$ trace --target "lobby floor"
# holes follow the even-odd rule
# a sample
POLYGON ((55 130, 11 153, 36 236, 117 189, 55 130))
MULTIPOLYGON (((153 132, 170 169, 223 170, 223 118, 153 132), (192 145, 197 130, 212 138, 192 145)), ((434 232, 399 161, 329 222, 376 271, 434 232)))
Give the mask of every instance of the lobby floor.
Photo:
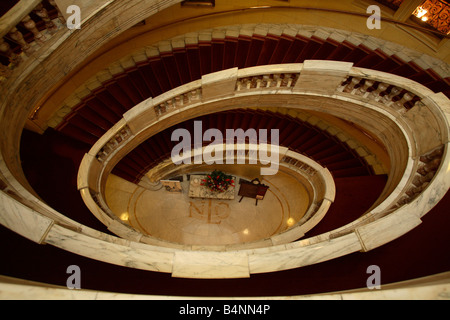
POLYGON ((257 206, 255 199, 245 198, 241 201, 238 195, 239 183, 236 183, 234 200, 221 200, 193 198, 189 197, 189 181, 182 182, 182 192, 169 192, 163 188, 157 191, 148 190, 130 183, 114 175, 109 176, 106 188, 106 200, 112 211, 123 221, 144 234, 175 243, 189 245, 224 245, 250 242, 264 239, 281 232, 298 222, 308 210, 310 200, 306 189, 297 179, 281 171, 276 176, 266 176, 261 182, 270 186, 264 200, 259 200, 257 206))

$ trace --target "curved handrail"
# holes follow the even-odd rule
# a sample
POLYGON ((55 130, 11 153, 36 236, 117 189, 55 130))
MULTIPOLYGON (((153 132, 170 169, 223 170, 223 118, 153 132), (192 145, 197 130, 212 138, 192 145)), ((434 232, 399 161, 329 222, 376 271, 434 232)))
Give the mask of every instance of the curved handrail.
MULTIPOLYGON (((352 101, 373 110, 381 107, 386 117, 394 119, 403 127, 400 131, 407 141, 408 153, 403 158, 407 163, 398 182, 394 187, 394 195, 387 197, 382 204, 383 210, 375 208, 365 216, 338 230, 329 233, 283 245, 275 246, 270 255, 264 248, 251 250, 238 250, 239 255, 243 254, 254 262, 255 266, 248 269, 250 273, 274 271, 273 267, 261 265, 261 261, 273 260, 268 256, 277 257, 292 250, 315 250, 326 241, 328 248, 323 251, 327 253, 315 262, 358 250, 368 251, 405 233, 419 224, 424 211, 411 210, 411 208, 426 208, 430 210, 449 188, 449 174, 446 166, 449 162, 448 142, 449 132, 449 100, 441 94, 430 94, 429 90, 410 81, 382 73, 345 66, 341 63, 327 62, 319 68, 314 61, 313 65, 280 66, 268 67, 272 73, 275 69, 281 74, 299 72, 298 78, 286 77, 269 77, 271 80, 263 86, 254 79, 262 74, 261 68, 251 68, 241 71, 231 70, 204 77, 202 81, 179 88, 154 99, 143 102, 125 115, 122 122, 93 148, 94 152, 88 155, 89 160, 97 166, 107 164, 112 170, 112 158, 120 156, 120 149, 135 138, 144 139, 146 130, 151 127, 150 123, 169 119, 174 115, 192 110, 196 106, 207 103, 208 99, 217 102, 241 95, 247 98, 256 95, 271 95, 298 94, 316 97, 330 96, 341 101, 352 101), (423 104, 422 116, 428 121, 437 123, 442 132, 436 140, 430 136, 427 145, 415 140, 414 125, 423 125, 423 123, 408 120, 409 112, 417 112, 415 108, 410 109, 406 108, 407 102, 413 100, 410 96, 404 97, 407 93, 419 97, 417 110, 421 109, 423 104), (429 160, 434 160, 435 154, 439 155, 439 167, 423 189, 409 201, 401 202, 401 197, 408 194, 418 171, 425 168, 419 163, 429 160), (345 73, 330 81, 336 87, 334 92, 329 92, 326 85, 321 87, 320 93, 306 81, 305 77, 313 79, 317 75, 328 78, 336 75, 343 67, 347 68, 345 73), (363 79, 377 81, 379 90, 370 91, 368 86, 360 85, 363 79), (116 132, 128 132, 127 139, 119 139, 126 143, 120 147, 114 141, 116 132), (391 90, 401 84, 403 89, 410 85, 400 98, 398 90, 391 90), (376 240, 373 229, 386 231, 385 238, 377 234, 376 240), (106 148, 111 151, 105 153, 104 146, 112 143, 117 149, 106 148), (426 199, 425 194, 434 194, 432 204, 426 199), (347 77, 361 77, 355 86, 356 81, 348 81, 347 77), (401 228, 392 229, 392 221, 401 224, 401 228), (337 66, 330 75, 324 73, 324 69, 331 71, 333 65, 337 66), (392 87, 387 94, 381 95, 388 87, 392 87), (357 98, 366 96, 362 104, 357 98), (338 251, 331 255, 331 247, 338 251), (374 101, 367 99, 371 93, 374 101), (102 164, 97 160, 100 153, 102 164), (247 83, 243 90, 242 83, 247 83)), ((313 262, 303 261, 281 265, 277 263, 276 271, 313 262)), ((185 256, 186 252, 181 249, 185 258, 192 259, 202 253, 194 251, 190 257, 185 256)), ((422 135, 426 134, 433 126, 422 128, 422 135)), ((82 165, 85 177, 89 176, 89 169, 82 165)), ((95 187, 100 191, 103 185, 97 180, 95 187)), ((100 176, 106 172, 102 168, 100 176)), ((207 251, 206 256, 214 254, 207 251)))
MULTIPOLYGON (((287 229, 266 239, 252 241, 244 244, 228 245, 203 245, 201 250, 223 251, 237 249, 242 247, 249 248, 258 248, 277 245, 290 242, 301 237, 315 226, 322 220, 335 198, 335 186, 333 178, 329 170, 303 155, 291 151, 286 148, 280 147, 278 156, 280 169, 288 170, 291 175, 299 175, 304 184, 309 185, 311 203, 303 218, 287 229)), ((116 234, 122 238, 152 244, 157 244, 162 246, 175 247, 180 245, 165 240, 142 234, 120 220, 110 209, 105 198, 98 194, 93 194, 87 191, 81 192, 84 201, 89 206, 96 217, 116 234)), ((171 158, 166 161, 162 161, 161 165, 152 169, 147 175, 156 176, 155 180, 162 180, 173 175, 174 170, 179 171, 183 169, 188 169, 191 165, 187 164, 175 165, 171 158)), ((235 161, 239 158, 247 163, 250 159, 249 150, 258 150, 259 145, 240 145, 236 144, 231 148, 245 152, 245 157, 239 156, 236 152, 233 156, 235 161)), ((193 154, 196 153, 195 149, 191 155, 183 156, 179 160, 184 164, 188 158, 190 163, 194 163, 193 154)), ((82 163, 82 167, 89 166, 92 158, 86 156, 82 163)), ((223 144, 222 151, 231 150, 229 144, 223 144)), ((184 250, 193 250, 189 245, 183 245, 184 250)), ((267 150, 274 150, 271 145, 266 145, 267 150)), ((80 177, 79 183, 83 186, 84 178, 80 177)), ((220 152, 220 145, 216 145, 215 150, 220 152)), ((80 190, 87 189, 82 186, 80 190)), ((203 152, 206 147, 201 148, 203 152)))
MULTIPOLYGON (((0 219, 2 224, 39 243, 46 243, 99 260, 153 271, 172 272, 174 276, 205 277, 242 277, 254 273, 288 269, 327 260, 360 250, 371 250, 404 234, 419 224, 420 218, 434 206, 449 188, 449 120, 450 109, 448 99, 441 94, 435 94, 417 85, 398 85, 411 93, 415 92, 419 102, 410 110, 383 109, 378 97, 387 97, 387 101, 401 98, 399 93, 393 97, 389 88, 393 84, 372 72, 363 71, 361 80, 371 79, 382 84, 390 84, 385 91, 370 90, 361 81, 352 87, 356 82, 350 81, 350 88, 344 78, 361 69, 343 70, 342 66, 329 65, 325 68, 302 66, 299 70, 298 86, 291 88, 266 88, 257 92, 246 92, 234 93, 236 82, 228 81, 225 92, 218 92, 214 85, 225 83, 211 77, 205 77, 202 98, 214 100, 218 106, 220 100, 234 95, 239 98, 261 95, 269 96, 277 93, 277 98, 288 95, 321 100, 325 106, 327 99, 336 99, 344 104, 348 101, 362 107, 364 111, 377 111, 387 119, 399 123, 397 135, 402 138, 402 146, 408 149, 407 155, 391 150, 396 159, 406 159, 402 169, 393 173, 400 182, 400 188, 396 189, 396 196, 389 200, 393 206, 380 213, 386 215, 364 223, 335 237, 328 234, 274 247, 269 251, 265 248, 224 253, 210 252, 190 252, 147 245, 106 235, 81 225, 58 220, 57 213, 44 210, 45 206, 35 197, 27 192, 10 172, 4 160, 0 161, 2 180, 12 185, 14 190, 8 190, 8 185, 1 188, 9 193, 1 192, 2 202, 0 219), (430 181, 420 182, 420 190, 410 190, 420 170, 435 172, 430 181), (308 78, 318 82, 320 74, 329 76, 321 87, 307 86, 308 78), (433 124, 427 126, 423 123, 414 124, 413 114, 416 118, 430 120, 433 124), (417 134, 414 129, 421 130, 421 134, 429 132, 431 144, 417 134), (375 99, 365 100, 373 92, 379 93, 375 99), (403 178, 403 169, 407 168, 407 175, 403 178), (209 267, 209 272, 200 273, 209 267), (410 197, 405 201, 401 198, 406 196, 410 197), (360 88, 368 90, 355 91, 360 88), (325 71, 333 71, 332 75, 325 71), (345 92, 338 91, 342 87, 345 92), (202 261, 201 267, 197 261, 202 261)), ((155 110, 143 108, 159 120, 170 119, 169 115, 157 115, 155 110)), ((129 120, 134 120, 129 129, 137 129, 140 123, 129 113, 129 120)), ((66 69, 72 70, 77 61, 66 69)), ((88 49, 96 49, 95 45, 88 49)))
MULTIPOLYGON (((391 154, 401 167, 392 171, 390 184, 395 194, 389 199, 390 191, 386 196, 383 209, 366 220, 361 219, 333 237, 331 233, 274 247, 226 252, 187 252, 181 249, 164 248, 110 236, 74 222, 58 220, 57 213, 44 210, 44 205, 35 197, 26 191, 9 171, 6 163, 1 158, 0 167, 3 181, 14 186, 14 191, 2 185, 1 198, 0 223, 38 243, 45 243, 95 259, 136 268, 170 273, 179 277, 246 277, 250 274, 294 268, 327 260, 357 251, 368 251, 401 236, 421 223, 421 217, 434 206, 450 187, 449 119, 450 115, 449 99, 441 94, 435 94, 422 86, 390 75, 331 62, 321 64, 308 63, 295 66, 296 70, 279 68, 284 73, 299 73, 295 85, 284 85, 263 88, 252 86, 252 73, 246 75, 251 87, 236 93, 238 72, 222 72, 220 80, 214 74, 201 80, 202 93, 199 101, 190 100, 187 90, 188 106, 174 96, 173 103, 182 105, 160 115, 155 107, 164 103, 164 109, 171 105, 167 100, 160 98, 139 107, 156 121, 169 121, 171 116, 180 111, 192 111, 195 105, 209 100, 211 106, 219 107, 222 100, 240 102, 245 98, 263 96, 269 98, 273 96, 278 100, 287 95, 297 103, 299 97, 309 103, 320 101, 322 109, 330 106, 329 100, 338 101, 343 105, 350 103, 361 108, 358 112, 380 115, 380 120, 398 123, 395 134, 401 141, 399 149, 408 149, 402 154, 401 150, 391 150, 391 154), (433 173, 426 181, 416 181, 418 172, 433 173), (392 91, 393 87, 405 89, 409 95, 398 93, 392 91), (411 109, 403 107, 414 100, 418 100, 411 109), (379 85, 367 86, 367 80, 372 80, 379 85), (383 84, 389 85, 382 92, 383 84), (360 77, 360 81, 348 78, 360 77), (321 81, 321 86, 313 85, 321 81), (419 190, 410 190, 413 186, 419 190)), ((121 124, 127 125, 134 137, 142 138, 145 132, 137 114, 128 113, 121 124)), ((119 149, 105 156, 120 157, 119 149)), ((102 182, 94 183, 100 191, 102 182)), ((114 161, 105 164, 113 167, 114 161)), ((385 136, 385 142, 392 141, 385 136)), ((89 178, 98 178, 89 174, 89 178)), ((351 117, 346 113, 341 116, 351 117)))

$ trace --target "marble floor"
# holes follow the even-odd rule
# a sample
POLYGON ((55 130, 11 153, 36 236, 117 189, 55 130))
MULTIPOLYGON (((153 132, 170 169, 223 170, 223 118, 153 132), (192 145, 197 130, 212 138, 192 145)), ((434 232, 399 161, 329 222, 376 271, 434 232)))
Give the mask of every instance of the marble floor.
POLYGON ((236 183, 235 196, 233 200, 202 199, 189 197, 189 181, 182 182, 182 192, 170 192, 164 189, 153 191, 137 186, 113 175, 109 177, 106 189, 106 200, 112 211, 123 221, 144 234, 175 243, 190 245, 224 245, 250 242, 264 239, 287 229, 299 221, 308 210, 309 196, 304 186, 297 179, 280 171, 277 175, 265 177, 261 182, 269 186, 266 196, 255 205, 255 199, 245 198, 239 203, 241 197, 237 195, 240 184, 236 183))

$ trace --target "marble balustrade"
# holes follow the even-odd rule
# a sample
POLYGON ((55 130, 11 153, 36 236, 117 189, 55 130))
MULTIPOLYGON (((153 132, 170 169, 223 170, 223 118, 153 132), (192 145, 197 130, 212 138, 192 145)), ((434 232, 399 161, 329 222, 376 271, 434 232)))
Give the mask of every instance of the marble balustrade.
MULTIPOLYGON (((327 63, 315 72, 314 68, 320 61, 296 66, 300 75, 295 85, 246 89, 237 91, 240 70, 230 70, 212 74, 188 89, 181 87, 167 93, 165 99, 157 98, 145 101, 127 114, 86 156, 80 169, 79 184, 81 193, 92 212, 105 213, 92 197, 92 193, 102 198, 104 181, 114 166, 128 151, 160 129, 187 117, 191 118, 215 110, 225 110, 231 106, 236 107, 262 104, 291 107, 300 106, 307 109, 325 111, 370 125, 374 115, 380 116, 380 124, 372 124, 373 130, 387 146, 394 164, 388 183, 389 190, 381 204, 360 219, 339 230, 307 239, 265 247, 245 249, 234 248, 224 252, 190 250, 181 246, 174 248, 163 248, 128 229, 120 231, 126 233, 129 240, 105 235, 80 225, 75 228, 48 221, 36 224, 43 226, 44 231, 33 228, 36 213, 21 206, 19 200, 11 200, 11 205, 4 210, 2 223, 15 231, 36 241, 51 244, 66 250, 111 263, 162 272, 171 272, 175 276, 186 277, 223 278, 246 277, 253 273, 283 270, 317 263, 357 251, 367 251, 393 240, 420 224, 420 218, 434 206, 450 187, 449 125, 450 113, 450 103, 443 94, 436 94, 412 81, 383 73, 351 67, 347 64, 327 63), (400 88, 418 96, 421 101, 406 111, 368 96, 362 98, 358 93, 339 91, 349 76, 376 81, 400 88), (178 108, 172 108, 160 115, 155 107, 181 96, 178 108), (312 85, 317 81, 323 82, 324 70, 330 70, 334 64, 336 68, 322 92, 312 85), (198 101, 184 99, 186 93, 197 91, 201 88, 198 101), (20 212, 22 224, 26 223, 28 227, 20 227, 11 212, 20 212), (410 196, 412 201, 400 202, 405 195, 410 196), (302 78, 302 69, 306 66, 309 72, 302 78), (123 139, 121 132, 126 126, 127 138, 123 139), (335 91, 330 93, 330 88, 335 85, 335 91), (108 143, 108 153, 103 149, 108 143), (146 114, 146 122, 141 114, 146 114), (336 100, 340 102, 337 109, 336 100), (418 179, 417 174, 424 176, 418 179)), ((283 66, 266 66, 266 74, 293 74, 293 70, 281 70, 283 66)), ((324 200, 316 213, 324 212, 329 204, 324 200)), ((114 223, 113 230, 122 228, 114 223)))
MULTIPOLYGON (((291 176, 297 174, 301 180, 309 187, 309 196, 312 201, 309 209, 304 218, 289 229, 289 232, 284 232, 270 238, 241 245, 209 246, 205 245, 202 250, 227 251, 241 247, 254 248, 277 245, 298 239, 322 220, 335 197, 335 187, 333 178, 330 172, 311 159, 280 146, 279 151, 280 171, 283 167, 291 176)), ((82 176, 83 172, 81 169, 80 173, 79 188, 83 198, 93 214, 114 233, 125 239, 146 243, 156 243, 161 246, 168 247, 178 247, 181 245, 142 234, 121 221, 111 211, 101 193, 93 191, 94 187, 89 187, 89 183, 84 183, 82 176)), ((192 164, 175 165, 171 159, 162 162, 145 175, 152 181, 161 181, 195 166, 192 154, 180 159, 184 162, 189 159, 192 164)), ((249 145, 234 145, 234 155, 235 163, 239 159, 246 163, 250 163, 249 145), (244 150, 244 157, 238 155, 238 150, 244 150)), ((90 155, 86 155, 81 167, 93 160, 95 161, 90 155)), ((222 145, 223 155, 230 146, 222 145)), ((192 250, 192 246, 183 246, 185 250, 192 250)), ((220 152, 220 147, 216 146, 215 150, 220 152)))
POLYGON ((20 0, 13 8, 0 18, 0 50, 9 60, 9 65, 5 66, 1 65, 0 82, 5 80, 12 75, 12 69, 16 68, 22 61, 35 53, 41 47, 45 45, 48 40, 59 30, 65 28, 66 21, 59 7, 55 0, 50 0, 49 2, 56 12, 56 17, 52 19, 42 0, 34 0, 30 1, 20 0), (24 36, 18 28, 18 25, 22 26, 32 34, 32 40, 25 40, 24 36), (37 23, 41 22, 46 26, 43 30, 38 29, 37 23), (40 20, 34 21, 30 15, 31 12, 40 20), (13 50, 10 43, 18 46, 20 50, 13 50))
MULTIPOLYGON (((238 75, 235 75, 235 69, 230 70, 225 72, 228 74, 226 76, 228 80, 230 78, 230 74, 234 74, 235 78, 242 79, 242 76, 246 77, 253 72, 256 76, 260 76, 264 69, 263 67, 255 67, 253 68, 247 68, 251 70, 238 71, 238 75)), ((220 92, 220 95, 233 95, 234 92, 238 92, 244 94, 248 94, 251 90, 251 88, 245 91, 245 93, 239 90, 237 90, 238 86, 232 86, 229 88, 234 88, 232 92, 227 93, 223 88, 223 86, 218 86, 216 91, 214 91, 214 82, 209 81, 208 85, 208 89, 209 95, 214 95, 214 92, 220 92)), ((150 102, 157 107, 162 104, 168 101, 165 96, 172 95, 179 96, 178 92, 185 90, 180 87, 169 92, 161 96, 165 97, 159 97, 150 102), (160 100, 163 100, 160 104, 160 100), (157 102, 154 100, 158 100, 157 102)), ((134 116, 128 116, 126 113, 125 117, 129 120, 129 125, 136 130, 136 126, 133 120, 141 121, 142 123, 142 118, 136 119, 139 117, 130 118, 134 116)), ((294 66, 288 66, 282 65, 280 66, 272 67, 279 72, 280 69, 286 71, 288 70, 292 71, 294 66)), ((399 170, 395 175, 392 179, 395 181, 401 179, 403 176, 403 171, 399 170)), ((438 145, 438 142, 434 141, 426 141, 428 142, 423 144, 427 147, 434 146, 438 145)), ((387 108, 388 112, 389 112, 395 116, 398 110, 395 108, 387 108)), ((400 158, 396 157, 391 154, 391 158, 393 158, 394 162, 400 163, 401 162, 405 162, 400 158)), ((431 121, 432 115, 426 115, 427 121, 431 121)), ((370 102, 371 101, 379 103, 380 102, 376 98, 372 100, 367 98, 370 102)), ((170 114, 170 112, 165 112, 165 117, 168 117, 170 114)), ((195 84, 197 86, 201 84, 200 81, 196 81, 195 84)), ((148 100, 139 106, 149 104, 148 100)), ((300 70, 302 66, 297 65, 296 68, 300 70)), ((348 69, 348 64, 344 64, 346 69, 348 69)), ((427 136, 433 138, 432 134, 427 136)), ((192 88, 192 83, 188 85, 192 88)), ((176 112, 181 112, 178 108, 176 112)), ((390 184, 394 187, 394 182, 390 184)), ((396 151, 392 147, 391 150, 396 151)), ((389 194, 392 190, 388 190, 389 194)), ((402 110, 399 112, 401 113, 404 111, 402 110)), ((182 96, 185 93, 181 93, 182 96)), ((131 113, 135 113, 132 110, 131 113)), ((334 84, 335 80, 332 81, 334 84)), ((196 90, 201 90, 200 88, 196 90)), ((337 90, 340 91, 340 88, 337 90)), ((415 110, 411 111, 414 112, 415 110)), ((203 89, 203 83, 202 86, 203 89)), ((385 104, 382 105, 385 106, 385 104)), ((187 107, 187 105, 184 106, 187 107)), ((277 90, 279 89, 274 89, 277 90)))
MULTIPOLYGON (((210 87, 206 91, 205 102, 216 99, 216 104, 210 103, 209 107, 227 108, 218 99, 228 97, 227 103, 241 100, 229 98, 237 95, 244 98, 242 104, 264 102, 260 96, 265 95, 272 104, 281 99, 279 105, 292 106, 303 101, 307 108, 323 111, 330 107, 324 98, 315 106, 313 99, 332 97, 343 103, 342 114, 350 119, 350 112, 360 113, 362 123, 367 124, 377 112, 386 116, 381 120, 396 123, 402 128, 394 130, 392 141, 400 140, 403 150, 394 150, 394 144, 389 144, 387 125, 376 132, 387 136, 382 139, 388 146, 398 171, 391 172, 388 184, 392 185, 383 202, 366 215, 371 221, 358 221, 347 227, 346 233, 332 237, 330 233, 307 239, 265 248, 233 250, 225 255, 217 252, 187 252, 182 246, 175 248, 164 248, 155 243, 138 242, 108 235, 76 223, 60 215, 39 200, 18 176, 20 170, 10 169, 15 160, 9 155, 14 154, 3 145, 0 160, 1 198, 0 223, 34 242, 50 244, 72 252, 103 261, 140 269, 171 273, 175 271, 174 276, 191 277, 246 277, 255 273, 289 269, 328 260, 353 252, 371 250, 404 234, 419 224, 421 217, 429 211, 449 189, 450 183, 449 127, 450 107, 448 99, 442 94, 437 94, 407 79, 360 68, 353 68, 346 74, 345 68, 340 67, 328 83, 328 92, 312 92, 313 84, 319 80, 313 66, 309 65, 311 79, 300 79, 295 82, 295 91, 290 87, 277 87, 278 91, 249 86, 248 92, 217 91, 221 83, 237 89, 237 76, 228 75, 225 82, 210 76, 210 87), (373 92, 370 80, 407 90, 402 96, 385 90, 373 99, 367 99, 367 93, 373 92), (421 100, 410 109, 392 108, 392 103, 400 101, 410 102, 410 92, 421 100), (358 79, 361 90, 348 92, 338 91, 348 78, 358 79), (329 89, 338 81, 336 90, 330 93, 329 89), (346 102, 355 104, 346 110, 346 102), (410 201, 403 202, 404 196, 410 196, 410 201), (294 94, 300 96, 302 100, 293 98, 294 94), (441 148, 439 156, 433 153, 441 148)), ((96 171, 101 169, 106 177, 108 173, 96 157, 97 153, 89 159, 89 179, 85 182, 99 191, 101 187, 96 171)), ((47 53, 20 74, 8 88, 13 92, 22 93, 24 86, 20 83, 47 57, 47 53)), ((129 118, 125 120, 133 134, 127 141, 132 141, 133 137, 144 139, 143 122, 128 114, 129 118)), ((128 21, 123 14, 116 29, 116 33, 145 18, 145 13, 131 12, 135 19, 128 21)), ((87 55, 115 33, 108 30, 98 30, 102 35, 94 45, 81 46, 87 55)), ((175 111, 168 112, 159 119, 152 104, 152 110, 145 109, 151 121, 164 121, 173 116, 175 111)), ((158 10, 180 1, 157 1, 149 1, 148 10, 158 10)), ((0 30, 11 31, 17 42, 28 48, 14 28, 14 24, 0 30)), ((188 107, 176 110, 192 116, 200 103, 193 103, 188 107)), ((71 71, 77 63, 76 57, 66 57, 73 60, 61 72, 65 74, 71 71)), ((124 156, 117 149, 105 157, 124 156)), ((1 72, 11 77, 11 68, 2 68, 1 72)), ((92 28, 105 22, 100 15, 92 28)), ((8 120, 14 125, 13 117, 2 118, 2 124, 8 120)), ((267 74, 281 74, 279 70, 267 70, 267 74)), ((1 49, 10 54, 10 48, 4 45, 1 49)), ((52 74, 56 82, 62 75, 52 74)), ((59 65, 49 58, 49 65, 59 65)), ((292 74, 294 70, 283 70, 287 74, 292 74)), ((107 142, 119 132, 113 132, 107 142)), ((2 114, 7 113, 2 103, 2 114)), ((73 41, 83 42, 76 36, 73 41)), ((115 162, 109 158, 110 167, 115 162)), ((81 192, 89 191, 89 188, 83 188, 81 192)), ((46 72, 51 68, 42 67, 46 72)), ((18 105, 11 104, 11 109, 18 105)), ((16 99, 22 103, 24 99, 16 99)))
MULTIPOLYGON (((250 273, 263 272, 271 270, 282 270, 294 266, 306 265, 312 263, 304 260, 312 259, 316 262, 321 261, 350 252, 370 250, 384 243, 386 239, 392 240, 408 231, 419 224, 423 211, 412 210, 413 214, 408 214, 411 208, 422 208, 431 206, 418 203, 419 199, 424 200, 424 193, 432 193, 436 201, 436 195, 443 196, 449 185, 448 173, 444 170, 438 171, 448 165, 448 143, 442 144, 448 137, 449 102, 441 95, 430 94, 430 92, 420 86, 414 85, 409 92, 423 96, 421 102, 434 102, 434 107, 440 106, 436 111, 422 113, 426 118, 441 113, 441 118, 432 119, 441 122, 440 127, 444 129, 447 125, 447 130, 438 135, 439 141, 432 141, 431 145, 441 143, 436 149, 423 154, 416 154, 422 148, 430 148, 430 144, 416 149, 411 148, 412 142, 416 138, 412 135, 414 122, 407 122, 408 128, 401 131, 406 138, 409 151, 404 159, 409 163, 402 172, 402 177, 392 193, 380 207, 373 210, 363 218, 350 224, 338 230, 312 238, 285 244, 272 246, 270 250, 266 247, 243 252, 252 253, 248 261, 240 254, 234 259, 239 264, 255 264, 254 269, 250 268, 250 273), (312 258, 304 259, 286 264, 278 261, 274 267, 274 262, 284 256, 289 257, 289 261, 299 252, 311 250, 317 244, 323 245, 323 240, 331 245, 324 250, 323 255, 316 255, 312 258), (408 203, 397 200, 412 193, 411 189, 414 185, 416 189, 418 182, 423 187, 419 190, 414 189, 414 198, 408 203), (371 238, 377 234, 376 230, 384 230, 386 237, 377 236, 377 241, 371 238), (330 252, 336 243, 337 247, 343 246, 341 250, 330 255, 325 252, 330 252), (389 227, 394 222, 403 226, 391 231, 389 227), (267 263, 266 268, 256 266, 261 263, 267 263), (417 174, 421 174, 424 178, 417 178, 417 174), (394 206, 399 210, 391 210, 394 206), (419 162, 426 163, 419 166, 419 162), (365 242, 360 243, 363 238, 365 242)), ((236 76, 229 76, 234 72, 228 72, 224 77, 227 83, 234 82, 235 86, 227 86, 248 97, 252 90, 256 90, 257 94, 262 94, 267 87, 260 88, 251 86, 243 90, 239 86, 237 79, 243 79, 236 76)), ((377 106, 383 106, 386 114, 399 120, 406 115, 409 111, 387 104, 380 103, 380 99, 375 97, 370 103, 377 106)), ((134 130, 134 136, 137 137, 145 132, 144 128, 133 125, 133 120, 139 118, 133 109, 130 115, 124 117, 134 130)), ((203 270, 215 267, 199 266, 184 253, 182 260, 176 259, 174 260, 189 264, 192 260, 192 269, 200 268, 205 277, 216 277, 203 270)), ((215 90, 220 88, 220 80, 214 81, 208 80, 209 87, 207 91, 210 99, 215 99, 215 90)), ((343 77, 342 82, 338 83, 334 97, 343 94, 343 100, 348 100, 346 97, 355 93, 341 91, 341 87, 347 78, 343 77)), ((155 113, 154 104, 147 101, 140 106, 141 111, 151 110, 155 113)), ((188 105, 184 105, 185 110, 195 108, 200 104, 205 104, 206 97, 202 97, 202 101, 188 105)), ((221 98, 234 96, 235 92, 226 92, 222 90, 216 94, 221 98)), ((165 112, 164 118, 168 119, 171 113, 178 114, 184 112, 183 108, 165 112)), ((319 206, 317 213, 325 210, 331 204, 324 200, 319 206)), ((238 277, 247 276, 247 272, 236 271, 234 276, 228 274, 224 277, 238 277)), ((286 163, 291 166, 297 163, 291 157, 285 157, 286 163)), ((187 91, 182 88, 171 91, 172 96, 181 96, 178 92, 187 91)), ((364 71, 368 78, 376 78, 377 72, 372 73, 364 71)), ((382 75, 381 83, 389 83, 388 79, 390 75, 382 75)), ((145 243, 158 244, 145 237, 140 240, 145 243)), ((210 257, 214 263, 221 264, 220 259, 210 257)), ((351 68, 352 72, 360 74, 362 72, 356 68, 351 68)), ((216 266, 219 273, 223 271, 224 266, 216 266)), ((199 274, 191 274, 192 277, 203 277, 199 274)), ((276 92, 270 94, 281 94, 278 86, 276 92)), ((162 121, 161 117, 154 117, 155 121, 162 121)), ((398 79, 394 79, 390 85, 394 85, 398 79)), ((292 90, 292 86, 282 90, 292 90)), ((272 245, 276 244, 276 240, 272 239, 272 245)), ((220 79, 220 72, 215 75, 220 79)), ((184 271, 181 276, 188 276, 184 271)), ((191 116, 195 114, 186 110, 191 116)), ((399 121, 400 124, 405 124, 405 121, 399 121)), ((206 258, 212 254, 204 256, 206 258)), ((180 249, 179 245, 176 250, 180 249)))

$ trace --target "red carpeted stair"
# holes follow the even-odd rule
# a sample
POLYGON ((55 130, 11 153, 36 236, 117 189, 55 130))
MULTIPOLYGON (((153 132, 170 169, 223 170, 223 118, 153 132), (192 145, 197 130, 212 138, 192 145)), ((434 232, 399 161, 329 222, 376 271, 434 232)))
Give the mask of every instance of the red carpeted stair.
POLYGON ((269 34, 265 37, 261 35, 232 37, 203 41, 167 52, 163 52, 147 61, 143 61, 108 80, 86 97, 75 107, 73 113, 80 115, 75 117, 70 113, 56 129, 72 137, 88 142, 98 134, 97 130, 88 129, 93 125, 106 130, 111 127, 115 119, 140 102, 150 97, 155 97, 181 85, 201 78, 202 75, 234 67, 244 68, 259 65, 282 63, 300 63, 306 60, 315 59, 353 62, 355 66, 387 72, 412 79, 437 92, 442 92, 450 97, 450 78, 443 79, 431 69, 424 70, 413 62, 406 62, 394 55, 390 56, 379 49, 372 50, 364 45, 356 46, 344 40, 341 44, 330 38, 324 39, 313 36, 309 38, 298 35, 294 37, 283 34, 280 36, 269 34), (74 127, 86 132, 85 135, 79 135, 74 127))

